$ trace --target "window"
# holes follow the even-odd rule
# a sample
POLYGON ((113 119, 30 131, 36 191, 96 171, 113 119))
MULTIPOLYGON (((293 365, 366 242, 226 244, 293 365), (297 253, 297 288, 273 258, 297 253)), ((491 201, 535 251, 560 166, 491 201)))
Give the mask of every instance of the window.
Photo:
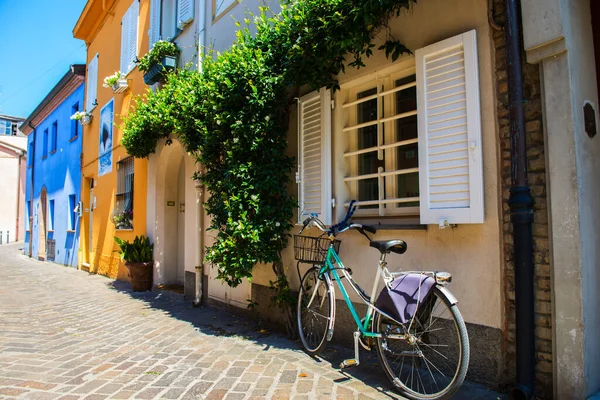
POLYGON ((122 30, 121 35, 120 71, 126 75, 135 67, 137 58, 138 46, 138 27, 139 5, 139 1, 134 0, 131 5, 122 18, 121 27, 122 30))
POLYGON ((43 139, 43 149, 42 158, 46 158, 48 155, 48 141, 49 137, 48 133, 48 129, 46 129, 44 130, 43 139))
POLYGON ((117 163, 117 184, 116 203, 112 218, 117 229, 133 229, 133 200, 134 178, 134 157, 128 157, 117 163))
POLYGON ((71 194, 70 196, 69 194, 69 208, 68 212, 69 220, 68 222, 69 230, 74 231, 76 227, 76 222, 78 218, 78 213, 74 211, 77 205, 76 202, 76 196, 75 194, 71 194))
POLYGON ((155 42, 159 40, 171 40, 176 37, 187 24, 193 20, 194 16, 194 0, 152 0, 150 5, 151 9, 149 37, 150 41, 149 46, 151 49, 155 42))
POLYGON ((88 64, 87 74, 86 91, 86 111, 91 112, 98 104, 97 100, 98 70, 98 66, 99 54, 97 53, 90 61, 88 64))
MULTIPOLYGON (((70 138, 73 139, 79 136, 79 130, 80 124, 75 120, 71 120, 71 131, 70 138)), ((72 107, 71 111, 71 115, 72 115, 79 111, 79 104, 77 101, 72 107)))
POLYGON ((49 206, 48 204, 49 209, 48 224, 48 230, 50 231, 54 231, 55 225, 54 226, 55 216, 55 212, 54 214, 55 208, 55 200, 53 199, 49 201, 49 206))
POLYGON ((26 204, 26 211, 25 230, 27 231, 31 231, 31 216, 32 218, 31 210, 32 212, 31 204, 31 200, 28 200, 26 204))
POLYGON ((55 152, 56 152, 57 148, 58 136, 58 125, 57 121, 54 121, 51 128, 51 154, 55 152))
POLYGON ((308 94, 299 100, 298 164, 297 181, 299 185, 299 222, 309 213, 317 213, 327 224, 335 222, 331 216, 333 204, 337 204, 336 213, 338 217, 345 214, 345 208, 353 198, 358 201, 357 217, 419 217, 421 224, 482 223, 484 218, 481 137, 478 73, 475 31, 471 31, 415 51, 414 59, 403 59, 371 75, 343 83, 333 104, 325 89, 308 94), (331 128, 335 131, 335 147, 331 147, 331 128), (331 110, 335 104, 335 117, 331 119, 331 110), (333 164, 336 168, 335 175, 330 171, 333 164))
POLYGON ((7 120, 0 120, 0 135, 12 135, 12 122, 7 120))
POLYGON ((212 0, 213 6, 213 21, 216 21, 232 9, 240 1, 236 0, 212 0))
POLYGON ((343 155, 347 170, 344 180, 351 198, 357 200, 360 207, 359 214, 373 215, 410 214, 418 214, 419 196, 416 91, 416 76, 411 72, 401 71, 390 75, 378 78, 351 88, 345 88, 347 100, 342 106, 342 118, 348 123, 339 133, 341 141, 346 143, 347 150, 343 155))

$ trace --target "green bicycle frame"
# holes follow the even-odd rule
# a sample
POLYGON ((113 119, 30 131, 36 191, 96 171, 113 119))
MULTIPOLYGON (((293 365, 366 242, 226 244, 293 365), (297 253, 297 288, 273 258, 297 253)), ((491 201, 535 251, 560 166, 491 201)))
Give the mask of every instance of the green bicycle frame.
MULTIPOLYGON (((377 333, 369 332, 369 326, 373 313, 373 308, 377 309, 372 303, 368 303, 362 299, 369 307, 363 324, 356 310, 353 305, 337 271, 340 269, 346 269, 334 249, 332 244, 330 244, 326 257, 325 262, 319 271, 319 276, 323 276, 330 272, 335 280, 354 319, 356 324, 363 336, 370 337, 381 337, 381 334, 377 333), (334 267, 337 263, 338 267, 334 267)), ((354 285, 351 281, 350 285, 354 285)))

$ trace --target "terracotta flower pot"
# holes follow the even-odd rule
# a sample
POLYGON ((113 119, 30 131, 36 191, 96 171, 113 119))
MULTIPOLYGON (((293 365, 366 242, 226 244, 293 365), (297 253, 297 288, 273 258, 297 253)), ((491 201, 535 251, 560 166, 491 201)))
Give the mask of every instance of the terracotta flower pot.
POLYGON ((129 275, 131 279, 133 290, 137 292, 142 291, 151 291, 153 284, 153 262, 141 263, 132 263, 126 262, 125 265, 127 267, 129 275))

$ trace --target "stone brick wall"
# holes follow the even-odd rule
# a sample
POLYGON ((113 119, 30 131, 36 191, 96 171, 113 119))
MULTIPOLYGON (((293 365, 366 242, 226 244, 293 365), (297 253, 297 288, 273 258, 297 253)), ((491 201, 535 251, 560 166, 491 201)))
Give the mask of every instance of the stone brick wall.
MULTIPOLYGON (((536 358, 536 390, 539 397, 552 399, 552 335, 551 292, 546 180, 546 166, 544 150, 544 141, 539 66, 528 64, 523 55, 523 67, 526 103, 526 129, 528 168, 528 180, 535 200, 533 232, 534 238, 535 290, 536 358)), ((515 312, 513 232, 508 203, 511 182, 510 151, 510 133, 509 122, 505 40, 503 31, 494 31, 493 36, 497 85, 496 92, 501 161, 502 216, 503 220, 504 255, 504 289, 506 313, 505 326, 506 347, 504 365, 506 369, 506 384, 510 385, 514 382, 516 357, 515 342, 515 312)), ((504 18, 504 0, 494 0, 496 21, 502 22, 504 18)))

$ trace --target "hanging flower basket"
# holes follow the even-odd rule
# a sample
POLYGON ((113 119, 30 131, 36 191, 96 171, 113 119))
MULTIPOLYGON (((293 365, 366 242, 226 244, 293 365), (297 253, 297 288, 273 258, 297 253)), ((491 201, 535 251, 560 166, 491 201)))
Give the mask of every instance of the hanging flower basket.
POLYGON ((116 82, 116 83, 112 85, 112 89, 115 94, 121 93, 125 92, 128 88, 128 83, 126 79, 121 79, 116 82))
POLYGON ((87 125, 92 121, 93 115, 90 113, 83 111, 78 111, 69 118, 72 120, 74 120, 79 122, 81 126, 83 126, 87 125))
POLYGON ((144 75, 144 81, 147 85, 151 85, 160 82, 164 82, 167 73, 172 70, 176 69, 176 63, 177 59, 173 56, 164 56, 160 61, 151 65, 148 70, 144 75))

